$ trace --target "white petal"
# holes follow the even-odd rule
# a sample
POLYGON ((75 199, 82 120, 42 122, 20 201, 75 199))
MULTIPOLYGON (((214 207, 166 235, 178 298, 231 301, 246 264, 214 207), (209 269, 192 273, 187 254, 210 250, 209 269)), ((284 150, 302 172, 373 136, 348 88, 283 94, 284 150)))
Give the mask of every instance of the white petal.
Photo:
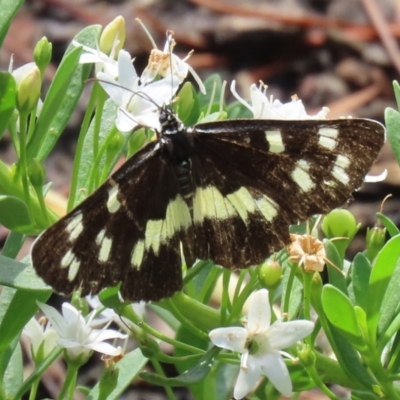
POLYGON ((241 327, 229 327, 225 328, 219 328, 212 330, 209 334, 210 339, 214 345, 226 349, 242 353, 246 351, 245 344, 246 346, 247 333, 246 329, 241 327))
POLYGON ((25 326, 23 330, 23 334, 27 335, 30 338, 32 346, 35 352, 38 348, 42 342, 44 338, 44 334, 43 327, 36 319, 35 317, 32 317, 25 326))
POLYGON ((135 83, 137 80, 137 74, 135 69, 132 63, 131 57, 129 53, 123 50, 121 50, 118 55, 118 81, 121 86, 134 90, 135 88, 135 83))
POLYGON ((115 123, 118 130, 123 133, 129 132, 131 131, 138 126, 138 123, 134 120, 134 116, 132 115, 127 111, 121 108, 119 108, 117 113, 117 117, 115 123))
POLYGON ((25 64, 18 68, 13 71, 12 74, 17 84, 27 75, 34 69, 38 67, 36 65, 34 62, 30 62, 30 63, 25 64))
POLYGON ((65 302, 62 305, 62 313, 65 320, 68 324, 72 324, 81 323, 85 324, 85 321, 81 314, 81 312, 79 311, 73 306, 69 303, 65 302))
POLYGON ((251 295, 248 315, 247 322, 247 328, 248 332, 258 332, 261 330, 266 330, 270 325, 271 316, 271 312, 268 294, 268 289, 261 289, 251 295))
POLYGON ((270 381, 275 388, 286 397, 290 397, 292 393, 292 384, 288 370, 286 365, 282 357, 277 353, 269 353, 262 356, 263 357, 258 357, 257 361, 262 371, 270 381))
POLYGON ((104 341, 110 339, 118 338, 119 339, 126 339, 127 335, 117 331, 110 329, 106 329, 108 330, 93 330, 90 335, 89 337, 89 341, 92 342, 99 342, 104 341))
POLYGON ((288 347, 307 336, 313 331, 314 327, 314 323, 310 321, 304 320, 296 320, 298 321, 280 322, 276 322, 269 328, 268 333, 268 341, 270 346, 275 349, 283 349, 288 347))
POLYGON ((271 107, 270 103, 266 95, 253 83, 250 88, 250 95, 252 107, 253 117, 255 118, 268 119, 272 118, 270 111, 271 107))
POLYGON ((249 355, 248 361, 246 366, 241 366, 241 367, 234 390, 234 399, 241 399, 254 389, 261 374, 261 370, 258 365, 254 362, 254 358, 249 355))
MULTIPOLYGON (((235 84, 236 83, 234 79, 231 84, 230 89, 234 97, 242 104, 247 108, 254 114, 253 109, 253 107, 252 107, 241 97, 239 95, 236 91, 235 84)), ((252 90, 253 86, 255 87, 255 85, 252 85, 250 90, 252 90)))
POLYGON ((84 347, 82 343, 72 340, 65 338, 59 338, 57 341, 57 343, 60 347, 65 348, 73 348, 84 347))
POLYGON ((52 307, 40 302, 37 302, 37 303, 45 315, 59 335, 59 336, 63 336, 64 333, 67 329, 67 324, 61 315, 52 307))
POLYGON ((96 342, 94 343, 90 343, 86 345, 86 347, 101 353, 113 356, 117 356, 121 354, 123 350, 119 347, 117 348, 107 343, 103 342, 96 342))

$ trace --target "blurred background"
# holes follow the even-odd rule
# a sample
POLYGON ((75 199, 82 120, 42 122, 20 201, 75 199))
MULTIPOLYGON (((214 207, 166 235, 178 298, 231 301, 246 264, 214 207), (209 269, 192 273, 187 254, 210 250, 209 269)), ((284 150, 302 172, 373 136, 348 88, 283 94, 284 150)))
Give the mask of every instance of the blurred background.
MULTIPOLYGON (((348 116, 376 119, 383 122, 385 107, 396 108, 391 81, 400 79, 400 52, 398 41, 400 34, 400 0, 135 0, 98 1, 94 0, 31 0, 26 2, 13 21, 0 55, 1 70, 7 70, 11 54, 14 54, 14 69, 33 60, 32 52, 38 40, 45 35, 53 45, 53 59, 46 76, 46 90, 67 47, 74 36, 88 25, 97 24, 105 25, 119 15, 124 16, 127 26, 126 49, 136 58, 135 65, 139 72, 146 66, 151 44, 135 18, 140 18, 150 31, 159 48, 163 48, 167 29, 174 30, 176 43, 175 53, 183 57, 193 48, 194 52, 189 62, 203 79, 216 72, 229 83, 235 79, 237 91, 247 98, 250 85, 262 81, 268 86, 268 93, 284 102, 290 101, 291 96, 295 94, 304 102, 309 115, 326 106, 331 110, 329 118, 348 116)), ((383 198, 389 194, 393 195, 385 204, 383 212, 400 226, 400 171, 387 143, 371 173, 375 175, 387 168, 388 176, 385 182, 364 184, 349 207, 363 227, 359 236, 350 250, 353 254, 364 248, 365 227, 376 224, 375 212, 379 211, 383 198)), ((83 95, 78 110, 46 164, 48 176, 61 204, 68 194, 75 144, 87 98, 83 95)), ((0 158, 11 164, 15 158, 9 137, 5 134, 0 142, 0 158)), ((134 399, 153 399, 163 398, 162 390, 146 390, 125 398, 134 399)), ((62 366, 48 382, 47 390, 50 397, 57 386, 57 379, 62 379, 62 366)), ((300 399, 325 399, 319 393, 310 393, 300 399)), ((0 247, 8 232, 0 227, 0 247)), ((87 383, 97 375, 92 368, 87 377, 87 383)), ((180 399, 187 398, 183 390, 180 399)), ((29 251, 29 242, 23 255, 29 251)))

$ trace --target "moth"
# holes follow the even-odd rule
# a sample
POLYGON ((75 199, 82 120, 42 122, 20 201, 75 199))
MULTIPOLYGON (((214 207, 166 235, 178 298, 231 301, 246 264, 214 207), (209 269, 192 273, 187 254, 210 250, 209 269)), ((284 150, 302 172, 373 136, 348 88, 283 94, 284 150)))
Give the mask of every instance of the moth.
POLYGON ((230 120, 203 123, 186 128, 170 110, 162 108, 159 116, 162 129, 157 135, 157 140, 148 144, 133 156, 101 186, 77 207, 42 234, 32 248, 32 264, 41 278, 58 292, 66 294, 79 289, 82 295, 95 294, 105 288, 121 283, 120 289, 123 299, 129 301, 155 301, 169 296, 182 288, 182 254, 187 265, 191 266, 197 259, 211 259, 214 263, 230 269, 242 269, 262 262, 266 257, 290 243, 289 225, 305 220, 315 214, 326 213, 348 201, 353 191, 360 187, 385 140, 385 129, 380 123, 365 119, 311 120, 230 120))

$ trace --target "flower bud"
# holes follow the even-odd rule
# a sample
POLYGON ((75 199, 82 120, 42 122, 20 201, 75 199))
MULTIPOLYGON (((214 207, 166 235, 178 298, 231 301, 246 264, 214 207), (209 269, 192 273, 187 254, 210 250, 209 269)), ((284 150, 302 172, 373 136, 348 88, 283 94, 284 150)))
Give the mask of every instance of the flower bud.
POLYGON ((367 252, 367 258, 372 262, 378 253, 383 247, 385 243, 386 232, 386 228, 383 228, 376 226, 371 229, 367 228, 366 238, 367 252))
POLYGON ((159 345, 158 344, 155 340, 148 337, 146 338, 146 342, 144 345, 140 346, 140 349, 144 357, 148 358, 152 358, 157 355, 160 351, 159 345))
POLYGON ((22 79, 19 84, 17 88, 17 107, 20 112, 28 113, 32 111, 36 106, 40 96, 41 84, 41 75, 38 67, 34 66, 22 79))
POLYGON ((258 271, 259 280, 261 285, 267 289, 271 289, 277 286, 280 282, 282 278, 282 274, 283 270, 279 262, 273 259, 268 259, 261 265, 258 271))
POLYGON ((34 188, 40 188, 44 185, 45 179, 45 170, 39 160, 35 159, 33 159, 30 163, 28 167, 28 173, 29 179, 31 183, 34 188))
POLYGON ((122 16, 118 16, 111 22, 105 27, 100 37, 99 45, 100 49, 103 53, 110 54, 113 49, 117 54, 121 50, 124 44, 125 40, 126 31, 125 26, 125 21, 122 16), (119 43, 114 43, 117 41, 119 43))
POLYGON ((302 349, 298 351, 297 355, 301 362, 305 367, 311 367, 315 365, 316 358, 314 353, 311 349, 309 345, 303 345, 302 349))
POLYGON ((44 38, 40 39, 35 48, 33 53, 34 59, 34 60, 40 71, 42 75, 47 67, 51 60, 52 54, 52 43, 49 42, 46 37, 42 37, 44 38))
POLYGON ((356 234, 360 226, 360 224, 357 225, 355 218, 348 210, 342 209, 335 209, 326 215, 322 223, 322 229, 326 237, 330 239, 337 237, 346 237, 351 241, 356 234))

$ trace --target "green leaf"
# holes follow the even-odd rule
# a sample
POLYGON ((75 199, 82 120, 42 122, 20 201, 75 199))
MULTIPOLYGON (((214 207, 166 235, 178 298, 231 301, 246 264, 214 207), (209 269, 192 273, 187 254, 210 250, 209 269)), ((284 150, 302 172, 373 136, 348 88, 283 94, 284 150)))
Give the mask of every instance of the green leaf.
POLYGON ((343 260, 340 256, 337 249, 330 240, 324 239, 323 243, 325 247, 326 253, 326 257, 335 267, 329 264, 327 266, 328 273, 329 279, 330 284, 331 284, 343 292, 348 297, 348 293, 346 279, 344 275, 341 271, 343 268, 343 260))
POLYGON ((385 293, 380 310, 380 314, 378 328, 378 337, 385 333, 391 323, 398 313, 400 301, 400 258, 393 272, 393 273, 385 293))
POLYGON ((4 288, 0 296, 0 313, 1 317, 0 324, 0 336, 1 340, 0 347, 0 351, 6 349, 14 338, 19 336, 23 328, 33 315, 37 312, 38 308, 37 301, 46 302, 51 294, 51 290, 43 291, 37 291, 17 290, 9 288, 4 288))
POLYGON ((180 120, 187 126, 195 124, 198 118, 199 109, 198 108, 196 92, 195 92, 191 83, 186 81, 177 95, 178 100, 173 104, 175 112, 177 112, 180 120), (197 104, 197 110, 195 106, 196 106, 197 104))
POLYGON ((376 215, 378 219, 382 222, 387 230, 387 231, 391 237, 395 236, 400 233, 400 231, 397 227, 388 217, 383 214, 379 212, 377 212, 376 215))
POLYGON ((217 356, 221 349, 214 346, 197 361, 196 365, 191 368, 182 374, 176 377, 172 378, 168 378, 158 375, 154 373, 144 372, 140 373, 140 377, 144 380, 150 383, 155 385, 176 387, 192 385, 201 381, 206 377, 212 367, 214 358, 217 356))
POLYGON ((24 373, 22 355, 21 347, 19 343, 19 337, 16 337, 9 345, 4 351, 0 352, 0 377, 2 377, 2 384, 0 385, 3 388, 5 397, 9 399, 13 399, 17 393, 19 387, 22 385, 24 373))
POLYGON ((148 360, 144 357, 139 349, 135 349, 135 350, 125 355, 112 369, 111 374, 106 372, 95 386, 90 392, 87 397, 87 400, 115 400, 120 399, 122 394, 132 381, 146 364, 148 360), (112 375, 116 378, 114 380, 112 375))
MULTIPOLYGON (((81 157, 77 184, 78 192, 77 190, 74 206, 82 202, 87 197, 92 168, 94 163, 93 151, 94 129, 95 122, 93 118, 85 138, 82 151, 82 157, 81 157)), ((110 99, 108 99, 105 104, 102 115, 99 136, 99 149, 108 135, 113 129, 115 125, 115 120, 118 106, 110 99)), ((99 164, 99 168, 103 169, 105 162, 105 154, 99 164)))
POLYGON ((21 233, 28 233, 32 232, 33 228, 33 224, 30 218, 29 210, 24 202, 18 198, 13 196, 4 195, 0 195, 0 223, 10 230, 21 233))
POLYGON ((381 305, 391 278, 396 267, 399 261, 400 253, 400 235, 397 235, 389 240, 378 254, 373 265, 371 273, 368 291, 368 297, 369 301, 366 309, 369 328, 371 335, 375 335, 380 316, 381 305))
POLYGON ((399 112, 400 110, 400 86, 398 82, 397 81, 393 81, 393 87, 395 95, 397 105, 399 112))
POLYGON ((353 391, 351 395, 351 400, 380 400, 381 398, 369 392, 357 391, 353 391))
POLYGON ((0 285, 31 291, 43 291, 51 295, 51 288, 44 283, 42 279, 37 276, 32 266, 22 263, 0 255, 0 285))
MULTIPOLYGON (((92 67, 91 63, 84 65, 79 64, 79 59, 83 48, 78 48, 71 44, 67 50, 61 62, 47 94, 43 106, 41 113, 36 125, 32 138, 28 144, 27 154, 29 160, 35 158, 42 162, 46 158, 54 146, 70 118, 74 110, 88 78, 92 67)), ((83 44, 96 49, 96 41, 102 28, 98 25, 86 27, 73 39, 83 44)))
POLYGON ((0 72, 0 139, 7 126, 15 108, 16 102, 16 84, 14 79, 10 73, 4 72, 0 72))
POLYGON ((328 319, 351 343, 359 348, 364 346, 364 344, 358 325, 356 316, 352 305, 348 297, 347 297, 338 289, 331 285, 328 284, 324 286, 322 293, 322 305, 325 313, 328 319))
POLYGON ((2 47, 6 35, 8 31, 10 25, 15 15, 24 2, 23 0, 0 0, 0 7, 1 10, 0 15, 0 47, 2 47))
POLYGON ((2 255, 9 258, 15 259, 23 244, 25 240, 25 235, 18 233, 14 232, 10 232, 8 236, 1 252, 1 256, 2 255))
POLYGON ((369 261, 365 255, 359 252, 355 257, 353 261, 351 270, 352 276, 352 285, 355 297, 356 304, 366 311, 369 300, 368 295, 368 290, 369 282, 371 271, 371 265, 369 261))
POLYGON ((219 74, 213 74, 204 81, 204 85, 206 89, 206 94, 198 93, 197 97, 200 111, 202 109, 207 109, 209 105, 215 84, 215 91, 213 104, 217 104, 219 109, 219 103, 221 95, 222 84, 222 80, 219 74))
POLYGON ((385 121, 388 137, 388 139, 398 164, 400 165, 400 113, 395 110, 390 108, 386 108, 385 113, 385 121))

